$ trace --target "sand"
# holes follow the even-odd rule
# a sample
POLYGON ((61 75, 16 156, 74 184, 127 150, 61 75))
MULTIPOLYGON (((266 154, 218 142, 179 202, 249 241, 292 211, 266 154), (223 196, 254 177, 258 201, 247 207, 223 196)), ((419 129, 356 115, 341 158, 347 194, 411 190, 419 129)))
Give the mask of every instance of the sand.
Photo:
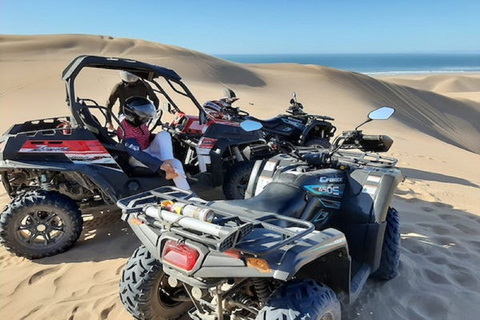
MULTIPOLYGON (((369 123, 362 129, 372 134, 389 134, 395 141, 388 154, 399 159, 399 166, 407 177, 396 193, 392 204, 400 212, 402 240, 400 275, 385 284, 369 280, 357 302, 343 309, 343 319, 478 319, 480 305, 480 74, 411 75, 374 77, 316 66, 304 66, 292 64, 246 65, 228 62, 191 50, 137 40, 85 35, 56 35, 52 36, 0 36, 0 129, 3 133, 10 125, 27 120, 68 114, 60 73, 75 56, 86 54, 127 57, 164 66, 176 70, 200 101, 221 97, 224 86, 232 87, 240 98, 236 104, 259 118, 268 118, 284 111, 294 90, 308 112, 332 116, 339 131, 350 129, 363 121, 368 112, 383 104, 398 109, 392 120, 369 123)), ((118 298, 118 285, 123 266, 140 242, 116 213, 93 212, 86 224, 81 238, 68 252, 52 257, 32 261, 17 257, 0 247, 0 319, 131 319, 118 298)), ((85 91, 100 102, 105 101, 111 88, 119 80, 115 74, 85 83, 85 91)), ((2 189, 0 203, 4 205, 10 201, 2 189)))

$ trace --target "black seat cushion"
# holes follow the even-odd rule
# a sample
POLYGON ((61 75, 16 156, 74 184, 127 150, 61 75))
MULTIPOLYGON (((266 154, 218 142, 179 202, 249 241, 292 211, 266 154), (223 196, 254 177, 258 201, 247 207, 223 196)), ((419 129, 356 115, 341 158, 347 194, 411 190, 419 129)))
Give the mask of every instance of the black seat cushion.
POLYGON ((299 187, 280 183, 269 183, 259 195, 245 200, 240 200, 218 201, 212 204, 212 208, 216 208, 229 211, 234 213, 235 207, 245 209, 248 211, 252 210, 278 214, 296 218, 300 218, 306 206, 305 195, 306 197, 306 191, 299 187))

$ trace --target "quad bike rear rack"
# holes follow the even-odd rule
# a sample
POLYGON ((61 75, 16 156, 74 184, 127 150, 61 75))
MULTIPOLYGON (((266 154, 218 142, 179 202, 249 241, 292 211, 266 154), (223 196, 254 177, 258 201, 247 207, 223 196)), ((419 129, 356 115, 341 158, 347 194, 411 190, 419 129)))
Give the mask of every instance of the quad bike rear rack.
POLYGON ((314 225, 310 222, 286 216, 239 207, 234 204, 230 206, 225 201, 221 209, 211 205, 216 202, 208 202, 195 197, 189 192, 173 187, 162 187, 119 200, 117 204, 123 211, 122 219, 127 221, 131 215, 144 223, 194 241, 203 244, 212 249, 221 252, 231 249, 258 256, 268 254, 294 242, 315 230, 314 225), (160 203, 166 200, 191 204, 204 209, 214 210, 214 217, 211 223, 184 216, 179 215, 175 221, 163 219, 161 214, 151 215, 152 207, 156 208, 161 212, 160 203), (258 237, 261 237, 261 243, 258 242, 258 237))
POLYGON ((391 157, 386 156, 382 156, 377 153, 367 152, 355 152, 342 150, 338 150, 334 157, 342 163, 355 165, 376 167, 391 168, 396 166, 398 159, 391 157))

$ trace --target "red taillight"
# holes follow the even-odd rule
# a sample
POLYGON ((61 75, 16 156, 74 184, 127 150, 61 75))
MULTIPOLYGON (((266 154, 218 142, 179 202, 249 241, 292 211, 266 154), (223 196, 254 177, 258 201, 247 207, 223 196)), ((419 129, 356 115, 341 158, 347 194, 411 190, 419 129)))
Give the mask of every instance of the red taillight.
POLYGON ((198 258, 199 254, 195 249, 189 247, 184 244, 178 244, 173 240, 168 240, 165 244, 162 256, 163 262, 165 262, 181 269, 188 271, 192 270, 196 263, 198 258))
POLYGON ((217 139, 214 139, 202 137, 199 144, 199 148, 204 149, 212 149, 216 143, 217 141, 217 139))

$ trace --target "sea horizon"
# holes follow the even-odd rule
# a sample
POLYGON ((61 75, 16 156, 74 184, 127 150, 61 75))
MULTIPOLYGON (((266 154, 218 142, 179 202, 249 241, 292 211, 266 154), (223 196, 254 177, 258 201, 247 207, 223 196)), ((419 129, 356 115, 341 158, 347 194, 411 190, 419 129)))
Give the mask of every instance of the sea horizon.
POLYGON ((340 53, 336 54, 330 53, 323 53, 321 54, 219 54, 213 55, 219 58, 233 62, 249 64, 295 63, 305 65, 316 65, 354 72, 377 75, 413 74, 462 73, 480 73, 480 53, 340 53))

